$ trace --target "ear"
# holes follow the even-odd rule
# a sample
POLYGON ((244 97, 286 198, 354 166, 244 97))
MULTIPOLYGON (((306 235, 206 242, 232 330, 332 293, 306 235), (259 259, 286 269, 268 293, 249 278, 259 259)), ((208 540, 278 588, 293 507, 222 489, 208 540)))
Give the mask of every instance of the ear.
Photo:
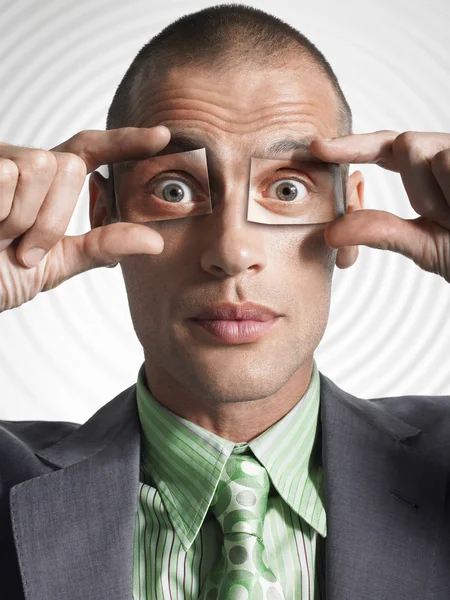
POLYGON ((109 185, 109 180, 101 175, 97 170, 91 173, 89 180, 89 212, 91 228, 92 229, 111 223, 110 217, 108 213, 109 197, 110 192, 109 185))
MULTIPOLYGON (((359 210, 364 209, 364 178, 362 172, 357 170, 348 177, 346 190, 347 196, 347 205, 346 214, 359 210)), ((356 262, 359 252, 359 246, 347 246, 338 249, 336 256, 336 266, 342 269, 348 268, 356 262)))

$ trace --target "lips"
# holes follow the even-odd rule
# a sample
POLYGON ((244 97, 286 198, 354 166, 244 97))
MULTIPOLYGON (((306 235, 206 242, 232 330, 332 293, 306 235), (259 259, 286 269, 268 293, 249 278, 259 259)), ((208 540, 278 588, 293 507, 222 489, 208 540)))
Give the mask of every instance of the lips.
POLYGON ((213 339, 223 344, 240 344, 254 342, 266 335, 273 328, 280 322, 280 318, 276 317, 266 321, 248 320, 233 320, 211 319, 207 320, 195 319, 191 320, 193 326, 198 331, 203 331, 207 336, 206 341, 213 339))
POLYGON ((193 319, 200 321, 218 320, 233 321, 258 321, 263 322, 272 320, 276 317, 281 315, 272 309, 263 305, 247 302, 242 304, 222 303, 211 305, 201 310, 193 319))

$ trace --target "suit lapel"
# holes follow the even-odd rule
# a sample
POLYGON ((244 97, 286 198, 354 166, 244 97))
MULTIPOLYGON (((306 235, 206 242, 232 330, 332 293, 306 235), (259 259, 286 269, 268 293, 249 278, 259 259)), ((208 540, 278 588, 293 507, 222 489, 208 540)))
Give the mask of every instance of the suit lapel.
POLYGON ((436 597, 430 595, 436 561, 439 536, 443 526, 446 485, 445 469, 426 457, 427 436, 421 430, 406 423, 385 410, 377 403, 352 396, 339 388, 321 372, 321 390, 322 457, 324 466, 326 512, 327 516, 326 563, 327 600, 369 599, 386 600, 422 600, 436 597))
POLYGON ((11 489, 10 502, 14 536, 26 597, 30 600, 66 600, 85 599, 106 600, 132 598, 133 548, 139 479, 140 429, 135 398, 135 386, 131 386, 103 407, 89 420, 65 438, 35 455, 59 469, 18 484, 11 489))

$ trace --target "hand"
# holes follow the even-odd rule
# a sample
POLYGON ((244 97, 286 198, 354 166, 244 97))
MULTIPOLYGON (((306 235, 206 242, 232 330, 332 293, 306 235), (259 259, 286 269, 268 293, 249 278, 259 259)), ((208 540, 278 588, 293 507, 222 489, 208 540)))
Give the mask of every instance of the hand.
POLYGON ((446 281, 450 283, 450 134, 406 131, 400 134, 389 129, 371 133, 349 135, 335 138, 330 142, 315 140, 310 147, 311 152, 322 160, 339 163, 374 163, 386 169, 400 173, 407 194, 413 208, 420 216, 413 219, 403 219, 387 211, 364 209, 355 210, 338 218, 329 225, 324 232, 326 244, 333 248, 362 244, 370 247, 394 251, 411 259, 424 270, 441 275, 446 281))
POLYGON ((35 297, 40 292, 52 289, 71 277, 91 269, 116 263, 126 256, 136 254, 158 254, 163 251, 164 241, 160 234, 145 225, 126 223, 115 223, 97 227, 82 235, 64 236, 87 174, 97 169, 100 165, 146 158, 161 151, 170 140, 170 131, 164 127, 158 126, 150 128, 124 128, 104 131, 90 130, 81 132, 49 151, 15 146, 0 142, 0 312, 19 306, 35 297), (41 255, 26 253, 34 248, 42 249, 41 255))

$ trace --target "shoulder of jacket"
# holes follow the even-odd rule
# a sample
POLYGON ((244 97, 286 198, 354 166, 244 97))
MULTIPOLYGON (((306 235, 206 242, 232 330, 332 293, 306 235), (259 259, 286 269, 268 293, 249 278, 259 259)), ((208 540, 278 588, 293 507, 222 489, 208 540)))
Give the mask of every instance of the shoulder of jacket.
POLYGON ((50 421, 40 420, 16 421, 0 420, 0 448, 13 444, 24 445, 34 452, 50 445, 68 435, 80 426, 79 423, 60 421, 50 421))
POLYGON ((392 414, 413 426, 417 427, 425 432, 435 434, 444 433, 448 434, 450 430, 450 395, 405 395, 401 396, 374 398, 369 399, 369 402, 377 404, 383 409, 388 411, 392 414))

